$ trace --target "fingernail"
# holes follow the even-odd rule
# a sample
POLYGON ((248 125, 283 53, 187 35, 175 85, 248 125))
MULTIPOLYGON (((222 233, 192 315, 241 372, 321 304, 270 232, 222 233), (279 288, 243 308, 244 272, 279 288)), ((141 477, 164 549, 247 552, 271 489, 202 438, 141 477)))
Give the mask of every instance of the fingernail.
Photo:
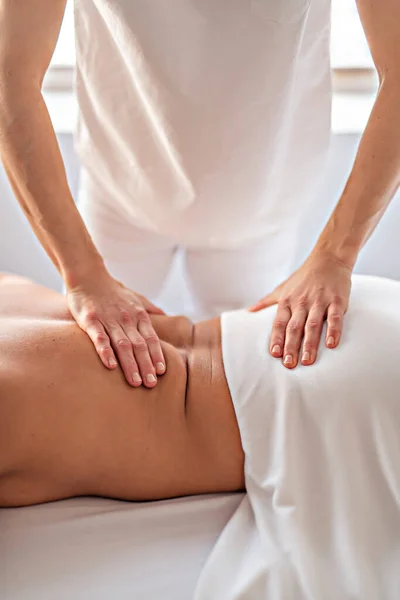
POLYGON ((139 374, 140 373, 135 372, 132 376, 133 382, 137 384, 141 384, 142 382, 142 380, 139 374))
POLYGON ((331 336, 330 336, 327 341, 327 345, 331 347, 334 346, 335 341, 333 337, 331 336))
POLYGON ((291 355, 286 355, 284 359, 284 365, 288 366, 292 365, 293 359, 291 355))
POLYGON ((165 372, 165 364, 161 362, 158 362, 156 365, 156 369, 158 373, 161 373, 165 372))
POLYGON ((275 354, 279 354, 281 353, 281 349, 279 345, 274 345, 272 349, 272 353, 275 354))
POLYGON ((109 366, 111 367, 115 367, 117 364, 116 360, 114 359, 116 358, 110 358, 109 361, 109 366))
POLYGON ((153 384, 152 383, 156 382, 156 377, 152 374, 148 374, 150 375, 147 375, 146 379, 147 383, 153 384))
POLYGON ((306 351, 306 352, 303 353, 302 357, 302 361, 306 362, 310 361, 310 353, 306 351))

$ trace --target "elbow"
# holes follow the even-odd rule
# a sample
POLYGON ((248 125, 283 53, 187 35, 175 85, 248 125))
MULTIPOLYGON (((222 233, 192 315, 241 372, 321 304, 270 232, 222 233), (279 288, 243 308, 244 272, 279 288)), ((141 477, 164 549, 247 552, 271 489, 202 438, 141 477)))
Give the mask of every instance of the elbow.
POLYGON ((376 65, 377 72, 379 84, 379 90, 388 88, 396 91, 398 96, 400 89, 400 60, 398 64, 388 65, 382 66, 376 65))

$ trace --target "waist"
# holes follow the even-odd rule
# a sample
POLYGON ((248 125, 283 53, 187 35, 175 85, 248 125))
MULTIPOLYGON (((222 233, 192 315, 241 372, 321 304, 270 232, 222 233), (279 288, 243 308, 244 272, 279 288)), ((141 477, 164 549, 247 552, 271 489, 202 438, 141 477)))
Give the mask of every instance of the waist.
POLYGON ((78 201, 80 211, 91 233, 106 231, 108 236, 114 230, 118 236, 123 232, 129 237, 135 229, 163 235, 170 238, 172 242, 188 247, 198 247, 221 248, 246 246, 260 240, 286 236, 281 251, 286 247, 291 247, 300 220, 314 196, 298 189, 296 195, 279 194, 276 189, 257 187, 257 189, 247 187, 247 193, 232 189, 232 182, 227 178, 226 187, 221 179, 215 191, 196 194, 185 209, 178 209, 173 198, 163 192, 158 194, 154 189, 153 198, 154 203, 146 203, 142 197, 131 190, 121 190, 118 183, 115 187, 109 180, 105 186, 87 170, 82 170, 78 201))
MULTIPOLYGON (((352 279, 352 289, 349 308, 345 316, 341 341, 337 349, 329 350, 322 342, 319 348, 317 362, 311 367, 298 366, 294 371, 286 369, 280 360, 271 357, 268 346, 269 338, 276 312, 276 305, 254 314, 243 311, 235 311, 223 314, 221 320, 223 363, 236 414, 240 425, 242 415, 253 419, 255 405, 261 398, 263 407, 270 406, 271 414, 281 406, 277 399, 294 394, 299 394, 302 402, 319 405, 323 399, 331 398, 333 407, 339 402, 349 402, 351 397, 363 398, 384 382, 390 393, 397 388, 398 375, 393 357, 398 355, 394 349, 399 347, 400 318, 399 314, 400 282, 376 277, 354 275, 352 279), (243 373, 247 376, 244 382, 243 373)), ((325 331, 320 336, 324 339, 325 331)))
POLYGON ((205 452, 213 464, 212 472, 218 482, 218 489, 238 490, 244 488, 243 453, 239 430, 223 365, 221 338, 221 318, 211 319, 194 325, 193 346, 188 353, 188 399, 186 420, 193 442, 205 452))

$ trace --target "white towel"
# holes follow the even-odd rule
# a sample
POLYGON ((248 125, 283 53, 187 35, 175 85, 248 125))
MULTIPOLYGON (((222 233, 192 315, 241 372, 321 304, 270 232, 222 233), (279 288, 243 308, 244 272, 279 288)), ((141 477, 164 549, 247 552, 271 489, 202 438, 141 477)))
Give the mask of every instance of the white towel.
POLYGON ((224 364, 240 429, 245 456, 245 475, 247 494, 221 535, 202 573, 195 597, 199 600, 399 600, 400 589, 400 283, 371 277, 355 277, 341 344, 335 351, 321 347, 316 365, 288 370, 268 354, 269 337, 276 307, 252 315, 243 311, 223 314, 222 331, 224 364))

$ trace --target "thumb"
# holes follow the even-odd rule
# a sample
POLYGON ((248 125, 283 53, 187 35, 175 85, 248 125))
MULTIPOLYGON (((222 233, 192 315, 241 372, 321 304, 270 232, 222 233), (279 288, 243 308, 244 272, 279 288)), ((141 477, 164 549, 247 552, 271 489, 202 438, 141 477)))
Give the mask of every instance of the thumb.
POLYGON ((150 314, 154 314, 166 316, 166 314, 162 309, 158 307, 148 300, 143 297, 141 298, 144 309, 150 314))
POLYGON ((271 293, 260 300, 253 306, 248 309, 249 312, 257 312, 268 307, 272 306, 278 302, 278 300, 274 292, 271 293))

